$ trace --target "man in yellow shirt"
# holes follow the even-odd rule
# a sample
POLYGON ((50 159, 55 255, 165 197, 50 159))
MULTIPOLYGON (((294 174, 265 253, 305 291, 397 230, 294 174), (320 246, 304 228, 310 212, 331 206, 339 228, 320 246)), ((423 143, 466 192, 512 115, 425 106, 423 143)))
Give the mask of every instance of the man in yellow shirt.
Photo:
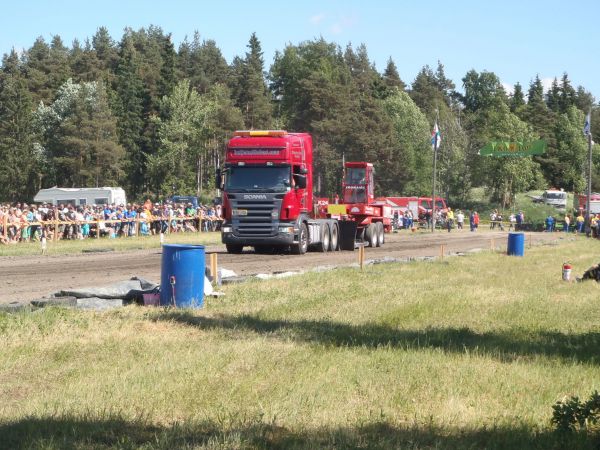
POLYGON ((584 229, 585 218, 584 217, 582 212, 580 210, 579 214, 576 219, 577 225, 577 233, 583 233, 584 229))
POLYGON ((450 207, 449 207, 446 214, 448 232, 450 232, 453 226, 454 218, 454 214, 450 207))

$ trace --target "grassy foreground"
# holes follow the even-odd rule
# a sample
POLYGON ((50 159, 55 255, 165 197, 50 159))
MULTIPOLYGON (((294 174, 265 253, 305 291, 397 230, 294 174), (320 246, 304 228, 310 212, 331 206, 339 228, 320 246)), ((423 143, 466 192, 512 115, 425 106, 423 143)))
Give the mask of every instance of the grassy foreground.
POLYGON ((597 434, 559 437, 550 428, 551 406, 566 395, 586 397, 600 386, 600 287, 593 282, 572 284, 560 281, 562 261, 571 261, 577 274, 596 262, 600 243, 581 238, 526 250, 524 259, 489 253, 437 262, 369 266, 363 271, 349 269, 225 287, 227 296, 209 300, 204 311, 129 308, 105 313, 52 309, 14 315, 0 315, 0 448, 20 449, 157 448, 361 448, 460 449, 597 448, 597 434))

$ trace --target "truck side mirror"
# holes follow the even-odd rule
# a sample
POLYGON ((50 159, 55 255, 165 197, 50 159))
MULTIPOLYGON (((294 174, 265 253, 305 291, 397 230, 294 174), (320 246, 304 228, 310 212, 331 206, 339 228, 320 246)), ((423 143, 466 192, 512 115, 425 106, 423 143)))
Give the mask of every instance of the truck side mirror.
POLYGON ((217 167, 216 172, 215 182, 217 190, 218 189, 221 189, 222 183, 222 178, 221 169, 217 167))
POLYGON ((301 167, 299 171, 300 174, 305 175, 308 173, 308 169, 305 167, 301 167))
POLYGON ((306 189, 307 183, 307 181, 306 176, 302 175, 294 175, 295 180, 295 186, 298 188, 302 189, 306 189))

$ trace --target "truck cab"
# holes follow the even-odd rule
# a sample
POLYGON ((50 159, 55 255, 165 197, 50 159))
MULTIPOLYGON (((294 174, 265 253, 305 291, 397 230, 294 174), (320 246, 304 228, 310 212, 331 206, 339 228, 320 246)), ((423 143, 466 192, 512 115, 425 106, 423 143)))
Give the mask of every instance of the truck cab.
POLYGON ((343 184, 343 202, 346 204, 368 204, 373 203, 375 199, 374 194, 374 171, 372 163, 360 162, 349 162, 345 164, 345 172, 343 184))
POLYGON ((244 245, 257 247, 264 246, 284 246, 298 243, 302 218, 307 217, 312 208, 312 137, 305 133, 291 133, 281 130, 236 131, 227 148, 224 166, 217 178, 223 193, 223 213, 222 240, 230 253, 240 253, 244 245))

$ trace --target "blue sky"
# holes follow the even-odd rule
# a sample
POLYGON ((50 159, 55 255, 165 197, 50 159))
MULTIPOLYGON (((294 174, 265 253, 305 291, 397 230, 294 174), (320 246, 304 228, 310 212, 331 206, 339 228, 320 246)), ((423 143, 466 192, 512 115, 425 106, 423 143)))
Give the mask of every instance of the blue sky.
POLYGON ((364 42, 372 60, 382 72, 389 57, 393 58, 404 81, 410 83, 425 63, 435 68, 439 59, 444 64, 447 76, 460 87, 462 78, 469 69, 494 71, 508 87, 519 81, 526 88, 537 73, 547 83, 567 71, 574 86, 582 85, 600 101, 600 29, 597 25, 600 11, 600 2, 592 0, 500 1, 411 1, 305 0, 293 2, 275 1, 199 1, 105 0, 98 2, 63 0, 45 1, 2 2, 0 21, 0 53, 6 53, 13 47, 19 50, 29 48, 38 35, 49 41, 56 33, 69 45, 75 37, 82 41, 92 36, 99 26, 106 26, 114 39, 119 40, 125 27, 139 28, 154 24, 171 33, 176 46, 197 29, 203 39, 214 39, 229 63, 234 56, 244 54, 250 33, 256 32, 264 52, 266 69, 270 66, 275 51, 283 49, 289 43, 294 44, 320 37, 345 47, 350 41, 355 47, 364 42))

